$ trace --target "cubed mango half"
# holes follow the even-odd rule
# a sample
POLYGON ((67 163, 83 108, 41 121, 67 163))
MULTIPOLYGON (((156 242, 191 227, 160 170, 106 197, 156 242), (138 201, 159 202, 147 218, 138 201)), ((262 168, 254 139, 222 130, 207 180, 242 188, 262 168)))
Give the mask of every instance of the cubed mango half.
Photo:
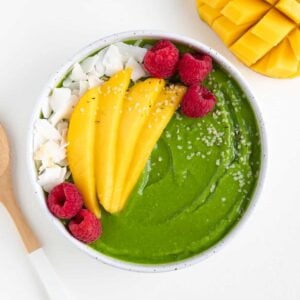
POLYGON ((218 1, 198 0, 198 9, 200 17, 217 33, 224 43, 242 62, 254 70, 265 75, 278 78, 299 76, 300 52, 300 0, 236 0, 218 1), (285 55, 289 57, 279 58, 277 54, 285 55), (287 63, 284 69, 282 62, 287 63))

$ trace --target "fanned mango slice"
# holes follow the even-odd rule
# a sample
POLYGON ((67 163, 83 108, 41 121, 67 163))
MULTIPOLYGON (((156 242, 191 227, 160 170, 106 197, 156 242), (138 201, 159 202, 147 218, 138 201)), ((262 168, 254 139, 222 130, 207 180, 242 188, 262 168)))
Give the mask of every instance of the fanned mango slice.
POLYGON ((106 210, 109 206, 110 200, 111 199, 114 182, 114 174, 116 162, 116 149, 121 112, 126 91, 129 85, 131 76, 131 69, 126 69, 117 73, 101 86, 100 92, 98 109, 96 118, 95 147, 96 188, 98 197, 101 203, 106 210))
POLYGON ((149 116, 150 109, 155 105, 159 95, 164 87, 165 82, 163 80, 155 78, 150 78, 142 82, 135 84, 129 91, 125 98, 122 110, 122 113, 120 121, 117 145, 116 156, 117 157, 113 191, 110 203, 105 206, 107 210, 112 213, 117 212, 121 206, 120 202, 126 176, 129 170, 131 161, 137 141, 140 135, 141 131, 149 116))
POLYGON ((233 0, 221 1, 197 0, 197 7, 200 17, 219 35, 222 40, 241 61, 254 70, 270 77, 285 78, 299 76, 299 66, 300 62, 299 51, 299 39, 300 9, 300 1, 296 0, 233 0), (278 55, 289 55, 289 58, 279 58, 278 55), (283 69, 281 64, 285 61, 287 67, 283 69), (288 41, 292 51, 286 46, 288 41), (271 66, 272 62, 276 65, 271 66), (286 50, 282 51, 283 47, 286 50))
POLYGON ((95 182, 94 154, 95 142, 95 124, 96 116, 95 114, 98 103, 99 96, 98 87, 96 87, 86 92, 75 107, 70 120, 67 139, 68 143, 67 152, 67 157, 70 169, 71 170, 74 182, 81 193, 83 197, 85 206, 89 209, 99 218, 100 214, 99 204, 96 197, 95 182))
POLYGON ((123 208, 129 196, 136 184, 143 170, 144 169, 154 147, 162 133, 178 107, 186 90, 187 89, 183 86, 176 85, 171 87, 166 87, 159 96, 159 100, 152 108, 150 115, 141 132, 138 141, 136 145, 134 154, 131 162, 131 166, 126 178, 125 186, 122 195, 119 210, 123 208))

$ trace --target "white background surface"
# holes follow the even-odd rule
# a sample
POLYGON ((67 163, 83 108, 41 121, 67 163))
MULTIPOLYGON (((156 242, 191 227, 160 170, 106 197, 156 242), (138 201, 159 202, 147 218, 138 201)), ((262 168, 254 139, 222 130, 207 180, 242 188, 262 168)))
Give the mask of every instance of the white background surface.
MULTIPOLYGON (((7 128, 13 149, 15 187, 21 207, 43 243, 47 255, 74 299, 173 299, 253 299, 257 300, 300 299, 300 185, 299 181, 300 151, 300 78, 292 80, 274 80, 259 75, 247 69, 236 60, 208 27, 198 19, 193 0, 53 0, 49 1, 33 0, 2 0, 0 12, 0 120, 7 128), (234 239, 220 252, 197 265, 177 272, 158 274, 144 274, 125 272, 99 263, 71 246, 56 230, 45 217, 31 188, 26 167, 26 141, 29 119, 37 98, 48 78, 70 57, 83 46, 107 34, 132 29, 157 29, 179 33, 195 38, 216 49, 237 66, 253 88, 265 121, 268 136, 269 158, 267 177, 261 196, 254 212, 234 239)), ((12 222, 4 209, 0 205, 0 300, 16 299, 33 300, 47 299, 30 265, 12 222)))

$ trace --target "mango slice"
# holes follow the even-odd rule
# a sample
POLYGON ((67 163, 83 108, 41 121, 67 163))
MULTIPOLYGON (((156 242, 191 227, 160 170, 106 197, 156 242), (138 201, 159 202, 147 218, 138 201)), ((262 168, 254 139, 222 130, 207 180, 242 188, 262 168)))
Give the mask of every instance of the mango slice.
POLYGON ((95 161, 96 183, 96 189, 99 200, 105 209, 109 209, 110 200, 112 195, 114 181, 116 161, 116 150, 119 126, 124 97, 129 85, 131 76, 131 69, 126 69, 117 73, 101 86, 100 92, 98 109, 96 118, 95 147, 95 161))
POLYGON ((148 118, 150 110, 155 104, 165 84, 164 80, 154 78, 150 78, 146 80, 138 83, 131 88, 125 98, 122 111, 122 115, 120 121, 117 146, 117 152, 116 157, 117 157, 113 192, 110 203, 106 208, 109 212, 114 213, 118 211, 121 205, 120 202, 122 192, 126 176, 130 167, 131 159, 133 155, 138 138, 143 127, 148 118))
POLYGON ((94 160, 95 138, 95 124, 96 116, 95 114, 98 103, 99 95, 99 86, 86 92, 75 107, 70 120, 67 139, 68 143, 67 152, 67 157, 70 169, 71 170, 74 182, 81 193, 83 197, 85 206, 95 214, 99 219, 100 215, 99 203, 96 197, 95 180, 95 167, 94 160))
POLYGON ((300 52, 299 40, 300 8, 300 0, 235 0, 219 1, 197 0, 197 8, 200 16, 219 36, 222 40, 237 57, 245 64, 254 70, 267 76, 279 78, 286 78, 299 76, 300 52), (279 58, 278 55, 285 55, 289 55, 289 58, 279 58), (292 51, 287 46, 286 40, 290 44, 292 51), (281 64, 285 62, 287 64, 284 69, 281 64), (274 66, 270 65, 274 62, 274 66))
POLYGON ((126 180, 121 199, 119 209, 120 211, 124 206, 129 196, 136 184, 143 170, 144 169, 154 147, 162 133, 178 107, 186 90, 185 86, 174 85, 176 86, 166 87, 159 96, 159 100, 153 107, 150 113, 150 115, 141 132, 137 143, 135 147, 134 155, 131 161, 131 166, 127 175, 126 180))

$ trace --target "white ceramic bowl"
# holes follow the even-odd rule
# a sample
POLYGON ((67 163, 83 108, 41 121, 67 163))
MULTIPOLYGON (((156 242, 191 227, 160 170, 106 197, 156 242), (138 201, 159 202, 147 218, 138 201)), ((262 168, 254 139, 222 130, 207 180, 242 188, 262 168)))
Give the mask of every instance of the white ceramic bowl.
POLYGON ((251 213, 256 203, 261 190, 265 175, 266 165, 266 146, 265 131, 263 121, 254 97, 248 84, 236 68, 216 51, 196 40, 175 34, 157 31, 150 31, 134 31, 119 33, 106 37, 102 38, 80 50, 76 55, 60 68, 48 83, 43 91, 35 109, 30 126, 28 141, 28 160, 32 183, 44 212, 61 234, 67 238, 72 244, 101 262, 119 268, 132 271, 145 272, 160 272, 176 270, 198 263, 217 251, 226 243, 241 229, 243 224, 251 213), (247 96, 257 117, 261 138, 262 145, 261 170, 256 189, 250 204, 243 217, 229 233, 221 240, 217 244, 203 252, 190 258, 178 262, 155 265, 148 265, 138 264, 122 261, 105 255, 98 252, 81 242, 72 237, 61 222, 50 213, 46 205, 46 201, 44 193, 42 189, 37 183, 36 179, 37 177, 35 165, 33 159, 33 126, 35 121, 39 118, 41 110, 41 104, 53 89, 70 70, 75 63, 81 61, 86 57, 100 49, 115 42, 134 39, 148 39, 146 38, 157 39, 167 39, 184 44, 188 45, 196 50, 207 53, 233 77, 239 84, 247 96))

